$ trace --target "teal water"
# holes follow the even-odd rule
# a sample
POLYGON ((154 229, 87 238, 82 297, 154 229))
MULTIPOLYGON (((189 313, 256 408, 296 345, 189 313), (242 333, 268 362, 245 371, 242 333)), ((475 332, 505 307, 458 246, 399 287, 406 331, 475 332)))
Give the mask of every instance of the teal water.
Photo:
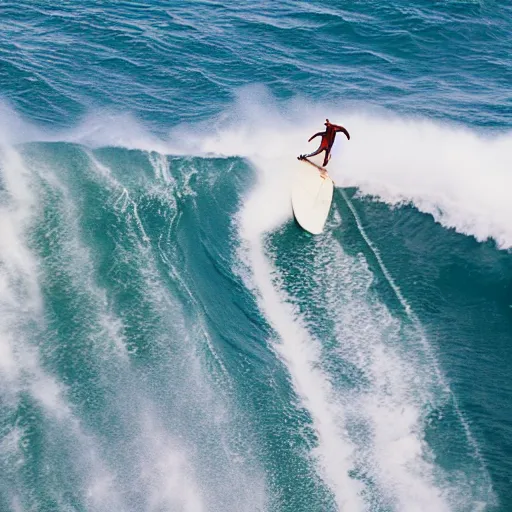
POLYGON ((512 9, 505 1, 390 2, 245 2, 45 2, 0 3, 0 511, 512 511, 512 257, 512 202, 512 9), (337 185, 325 233, 313 238, 295 225, 289 205, 290 181, 310 135, 320 130, 326 116, 351 132, 351 141, 337 140, 329 170, 337 185))

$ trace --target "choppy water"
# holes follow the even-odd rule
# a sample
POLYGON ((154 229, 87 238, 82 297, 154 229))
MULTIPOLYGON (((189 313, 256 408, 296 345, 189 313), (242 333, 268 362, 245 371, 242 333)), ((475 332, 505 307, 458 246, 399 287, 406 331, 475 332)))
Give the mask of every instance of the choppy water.
POLYGON ((0 511, 504 511, 512 509, 512 223, 512 9, 507 1, 385 2, 267 2, 48 2, 0 2, 0 511), (337 141, 329 170, 336 183, 334 205, 323 236, 310 237, 292 221, 289 197, 296 155, 309 149, 307 137, 321 129, 324 117, 348 127, 352 138, 337 141))

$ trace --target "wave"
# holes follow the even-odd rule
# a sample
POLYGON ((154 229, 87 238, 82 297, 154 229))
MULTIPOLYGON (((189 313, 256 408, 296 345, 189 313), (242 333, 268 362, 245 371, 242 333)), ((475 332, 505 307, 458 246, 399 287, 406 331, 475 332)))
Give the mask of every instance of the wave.
MULTIPOLYGON (((112 112, 91 113, 76 127, 67 131, 52 132, 27 123, 6 104, 0 105, 3 119, 0 135, 14 143, 32 141, 66 141, 94 147, 114 146, 158 152, 163 154, 237 156, 247 158, 250 162, 266 161, 267 165, 258 167, 282 175, 281 187, 285 185, 296 165, 295 156, 310 150, 318 139, 308 145, 307 138, 322 129, 325 116, 345 126, 351 134, 350 142, 339 135, 328 170, 339 187, 357 187, 360 194, 396 206, 411 204, 444 226, 483 241, 492 239, 500 249, 512 248, 512 229, 508 220, 512 214, 508 191, 512 184, 512 133, 477 130, 462 126, 432 121, 424 118, 402 117, 374 109, 368 112, 364 105, 360 108, 341 109, 335 105, 316 104, 299 97, 285 104, 279 103, 262 87, 249 87, 240 90, 235 104, 213 120, 178 126, 165 137, 152 134, 131 115, 112 112)), ((258 179, 266 179, 263 172, 258 179)), ((282 213, 275 218, 284 219, 282 213)))
MULTIPOLYGON (((306 411, 309 419, 300 425, 308 448, 294 458, 309 460, 331 496, 330 508, 361 510, 377 506, 401 510, 453 510, 494 501, 489 476, 467 425, 455 402, 416 320, 393 282, 389 281, 407 315, 390 310, 370 289, 374 276, 364 255, 349 256, 335 236, 335 226, 342 220, 336 212, 326 235, 313 241, 285 231, 290 228, 289 184, 305 139, 321 125, 320 107, 297 100, 283 107, 257 90, 243 91, 236 106, 212 123, 176 127, 166 140, 149 134, 131 117, 109 119, 93 116, 68 133, 48 133, 35 128, 10 131, 10 142, 26 142, 31 139, 80 143, 88 147, 65 144, 27 145, 22 148, 29 171, 11 147, 2 169, 6 198, 5 220, 14 234, 1 253, 8 278, 24 280, 35 305, 28 312, 15 301, 0 309, 9 330, 25 335, 19 324, 39 322, 51 345, 43 350, 27 340, 20 355, 33 353, 29 392, 46 409, 56 409, 68 430, 68 452, 75 441, 78 454, 91 454, 85 476, 74 466, 75 479, 97 499, 92 504, 100 511, 104 495, 112 497, 109 505, 129 509, 131 500, 141 508, 176 505, 188 510, 266 508, 281 490, 272 486, 281 470, 266 466, 258 457, 261 441, 232 441, 250 425, 230 391, 231 370, 212 336, 211 301, 192 288, 191 271, 182 264, 205 240, 192 238, 202 223, 178 233, 185 203, 196 213, 199 203, 212 199, 217 210, 224 214, 228 182, 246 183, 237 193, 234 231, 239 250, 229 269, 241 277, 273 333, 257 331, 291 376, 292 406, 306 411), (97 425, 81 425, 88 414, 86 403, 72 398, 64 383, 71 376, 58 367, 58 344, 42 317, 42 289, 51 301, 62 292, 95 328, 76 322, 74 334, 89 348, 78 354, 77 366, 84 365, 99 379, 89 389, 93 396, 103 396, 102 382, 112 380, 107 410, 114 414, 124 439, 110 446, 97 425), (456 470, 443 469, 426 440, 429 413, 447 407, 455 414, 455 431, 467 437, 456 470), (231 174, 231 163, 209 173, 216 156, 229 157, 235 155, 249 161, 257 179, 251 189, 241 176, 252 171, 245 166, 231 174), (46 210, 35 241, 26 238, 26 229, 46 210), (154 365, 140 372, 132 361, 147 358, 154 365), (110 151, 103 146, 137 147, 145 152, 110 151), (211 472, 212 461, 224 460, 224 470, 215 476, 211 472), (99 278, 99 268, 110 270, 106 284, 99 278), (209 446, 208 454, 196 454, 195 446, 209 446), (143 491, 129 488, 141 477, 143 491), (189 370, 183 378, 176 361, 189 370), (175 376, 162 386, 162 374, 175 376), (211 187, 222 178, 216 196, 211 187), (64 281, 54 290, 53 277, 64 281), (204 364, 204 351, 214 363, 204 364), (231 494, 226 482, 237 483, 231 494), (168 347, 169 332, 176 342, 168 347), (165 154, 183 155, 170 160, 165 154), (199 194, 198 183, 207 184, 199 194)), ((386 116, 340 111, 339 120, 351 131, 351 142, 338 141, 329 169, 338 186, 357 186, 362 193, 392 204, 411 203, 441 223, 481 239, 493 237, 500 247, 509 247, 506 222, 497 216, 509 208, 501 192, 474 202, 482 165, 494 163, 487 190, 507 184, 507 134, 486 138, 463 128, 386 116), (436 142, 439 150, 423 153, 426 163, 408 161, 427 141, 436 142), (458 188, 459 163, 473 164, 467 176, 470 183, 458 188), (480 158, 476 163, 449 150, 457 146, 480 158), (476 220, 476 213, 492 203, 495 207, 476 220), (430 163, 445 172, 429 172, 430 163)), ((24 369, 22 361, 11 355, 1 369, 17 402, 16 376, 24 369)), ((218 273, 228 272, 216 244, 205 247, 218 273)), ((2 352, 13 354, 13 344, 4 336, 2 352)), ((13 283, 4 284, 12 298, 13 283)), ((238 285, 231 275, 229 291, 238 285)), ((109 420, 99 414, 99 424, 109 420)))
POLYGON ((506 249, 512 247, 512 230, 509 220, 512 215, 512 204, 509 197, 512 181, 512 133, 486 133, 465 127, 418 118, 400 117, 384 112, 369 112, 338 108, 334 106, 312 104, 297 98, 283 108, 261 91, 248 90, 241 93, 236 106, 221 119, 218 126, 200 127, 201 137, 190 131, 181 143, 189 150, 224 155, 239 155, 255 162, 267 160, 272 162, 272 173, 279 172, 288 177, 296 165, 295 156, 310 150, 318 139, 308 145, 307 140, 312 134, 322 130, 325 117, 346 127, 352 136, 349 142, 340 134, 335 144, 328 170, 338 187, 357 187, 361 195, 374 198, 394 206, 413 204, 419 211, 429 214, 442 225, 482 241, 492 238, 499 248, 506 249))

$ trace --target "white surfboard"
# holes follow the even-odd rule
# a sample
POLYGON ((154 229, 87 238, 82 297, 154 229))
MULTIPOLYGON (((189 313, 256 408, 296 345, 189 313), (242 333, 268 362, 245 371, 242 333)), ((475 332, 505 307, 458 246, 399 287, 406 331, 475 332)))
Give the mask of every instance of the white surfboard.
POLYGON ((333 195, 334 185, 326 170, 312 162, 306 159, 302 161, 312 165, 301 165, 296 172, 292 189, 292 206, 295 218, 301 227, 305 230, 313 234, 319 234, 322 232, 330 210, 333 195))

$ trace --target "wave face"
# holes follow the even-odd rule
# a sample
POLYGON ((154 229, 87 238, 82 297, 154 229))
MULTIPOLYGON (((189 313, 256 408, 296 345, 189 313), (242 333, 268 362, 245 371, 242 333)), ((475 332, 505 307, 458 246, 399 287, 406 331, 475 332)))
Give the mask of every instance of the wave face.
POLYGON ((0 493, 1 511, 425 511, 502 511, 512 502, 511 286, 512 146, 510 86, 512 11, 506 2, 380 3, 346 6, 316 2, 197 2, 193 7, 155 0, 147 3, 3 3, 0 9, 0 493), (309 136, 321 129, 325 116, 349 128, 351 141, 337 140, 329 170, 337 186, 325 233, 311 238, 294 223, 289 200, 290 184, 309 136))

